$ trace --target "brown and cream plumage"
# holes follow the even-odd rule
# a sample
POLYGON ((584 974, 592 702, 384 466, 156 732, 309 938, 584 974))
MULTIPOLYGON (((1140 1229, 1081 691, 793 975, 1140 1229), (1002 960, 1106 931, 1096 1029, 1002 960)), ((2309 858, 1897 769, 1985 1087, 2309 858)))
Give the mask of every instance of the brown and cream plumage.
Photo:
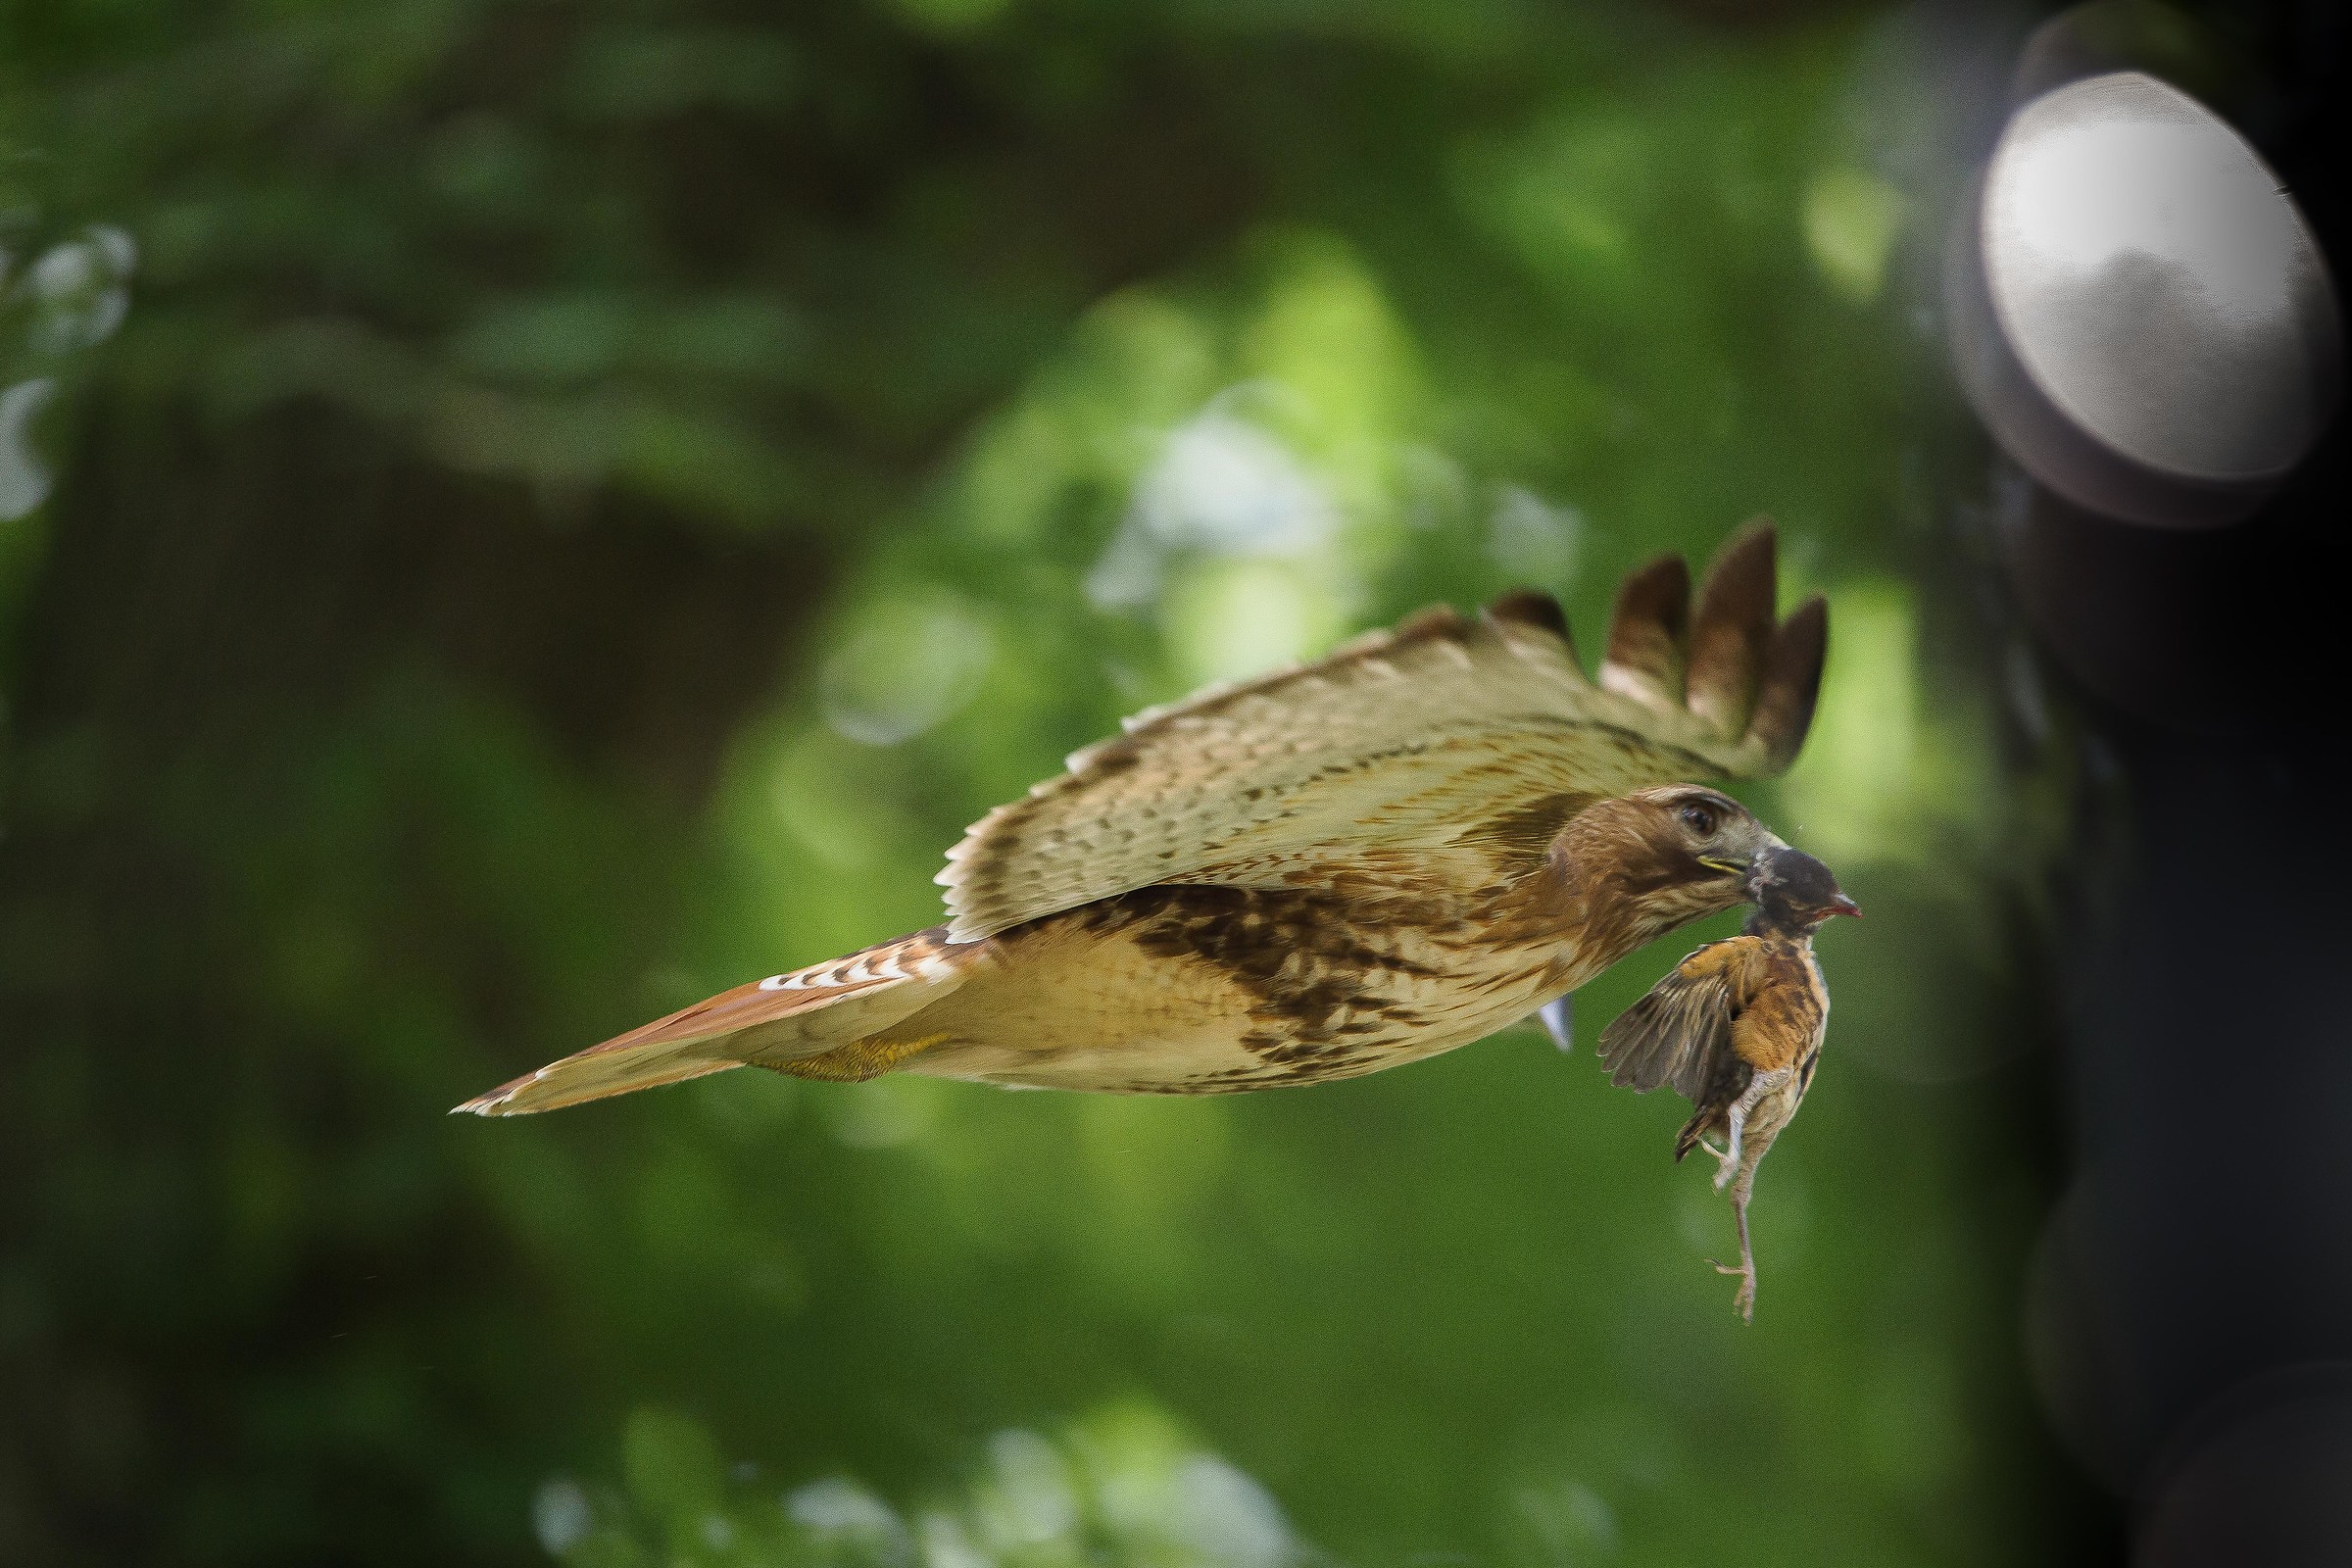
POLYGON ((1860 914, 1820 860, 1784 846, 1757 857, 1748 878, 1748 895, 1756 905, 1740 935, 1693 951, 1602 1033, 1599 1049, 1613 1083, 1644 1092, 1668 1083, 1695 1107, 1676 1140, 1675 1160, 1704 1146, 1718 1158, 1717 1189, 1731 1188, 1740 1251, 1739 1268, 1720 1267, 1742 1278, 1734 1301, 1743 1318, 1752 1316, 1756 1278, 1747 1221, 1756 1168, 1795 1113, 1812 1079, 1826 1032, 1830 998, 1812 948, 1813 932, 1832 916, 1860 914))
POLYGON ((1688 569, 1666 557, 1624 582, 1598 679, 1587 677, 1553 600, 1522 590, 1471 619, 1442 607, 1348 644, 1325 659, 1138 714, 1119 736, 1070 757, 1066 771, 986 816, 948 857, 946 924, 861 953, 744 986, 530 1074, 460 1107, 491 1115, 546 1109, 752 1063, 812 1078, 864 1078, 892 1068, 998 1083, 1136 1092, 1211 1093, 1350 1076, 1451 1049, 1512 1023, 1659 934, 1740 901, 1753 857, 1779 843, 1736 802, 1692 780, 1764 776, 1787 767, 1807 731, 1823 662, 1827 612, 1818 597, 1777 621, 1773 529, 1764 523, 1736 538, 1714 564, 1691 620, 1688 569))

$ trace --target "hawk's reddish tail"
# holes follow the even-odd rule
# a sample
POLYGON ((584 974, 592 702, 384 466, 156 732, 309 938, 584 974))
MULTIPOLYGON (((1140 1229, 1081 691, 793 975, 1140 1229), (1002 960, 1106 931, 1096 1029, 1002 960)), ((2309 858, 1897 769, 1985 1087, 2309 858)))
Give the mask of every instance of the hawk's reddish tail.
POLYGON ((552 1063, 454 1108, 482 1115, 509 1115, 554 1109, 752 1064, 790 1069, 894 1025, 958 985, 981 950, 951 947, 940 928, 885 943, 836 960, 740 986, 596 1047, 552 1063))

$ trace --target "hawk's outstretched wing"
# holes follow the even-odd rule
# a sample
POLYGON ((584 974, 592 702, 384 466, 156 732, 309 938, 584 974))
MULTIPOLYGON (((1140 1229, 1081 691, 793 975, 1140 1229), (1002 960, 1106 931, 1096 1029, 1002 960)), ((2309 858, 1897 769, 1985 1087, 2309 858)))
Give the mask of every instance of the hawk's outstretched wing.
POLYGON ((1474 621, 1443 607, 1353 641, 1321 660, 1131 717, 1122 736, 1072 755, 1065 771, 973 825, 937 880, 947 889, 950 940, 960 943, 1136 888, 1174 882, 1272 887, 1355 874, 1431 876, 1484 890, 1531 869, 1562 821, 1592 802, 1654 784, 1774 775, 1792 760, 1810 723, 1825 652, 1827 608, 1817 596, 1776 625, 1775 533, 1769 521, 1749 527, 1719 554, 1689 626, 1689 570, 1676 556, 1653 562, 1622 584, 1598 681, 1584 674, 1556 602, 1530 590, 1504 596, 1474 621))

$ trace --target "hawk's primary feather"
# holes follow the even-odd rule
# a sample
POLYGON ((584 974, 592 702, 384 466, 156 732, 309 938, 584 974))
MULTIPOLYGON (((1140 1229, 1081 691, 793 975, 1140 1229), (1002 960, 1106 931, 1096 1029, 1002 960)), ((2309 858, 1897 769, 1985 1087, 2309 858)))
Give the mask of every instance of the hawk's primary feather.
POLYGON ((1358 639, 1322 660, 1135 715, 1121 736, 1072 755, 1065 771, 974 824, 937 880, 947 889, 950 941, 968 943, 1020 923, 1157 883, 1290 887, 1357 874, 1481 889, 1521 874, 1564 819, 1593 801, 1671 781, 1767 776, 1788 766, 1809 724, 1824 655, 1827 612, 1817 597, 1775 625, 1775 530, 1761 521, 1724 548, 1708 577, 1694 627, 1688 627, 1689 574, 1678 557, 1651 564, 1622 586, 1599 680, 1585 675, 1555 602, 1525 590, 1505 597, 1474 621, 1443 607, 1358 639))

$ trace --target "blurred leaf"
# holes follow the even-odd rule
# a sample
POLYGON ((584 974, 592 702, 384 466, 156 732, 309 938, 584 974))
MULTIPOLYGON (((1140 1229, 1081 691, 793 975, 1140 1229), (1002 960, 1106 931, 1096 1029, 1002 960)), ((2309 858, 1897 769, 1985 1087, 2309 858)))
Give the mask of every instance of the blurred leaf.
POLYGON ((672 1534, 691 1531, 718 1509, 725 1481, 717 1449, 706 1429, 692 1419, 673 1411, 645 1406, 631 1413, 622 1437, 623 1469, 631 1498, 672 1534))

